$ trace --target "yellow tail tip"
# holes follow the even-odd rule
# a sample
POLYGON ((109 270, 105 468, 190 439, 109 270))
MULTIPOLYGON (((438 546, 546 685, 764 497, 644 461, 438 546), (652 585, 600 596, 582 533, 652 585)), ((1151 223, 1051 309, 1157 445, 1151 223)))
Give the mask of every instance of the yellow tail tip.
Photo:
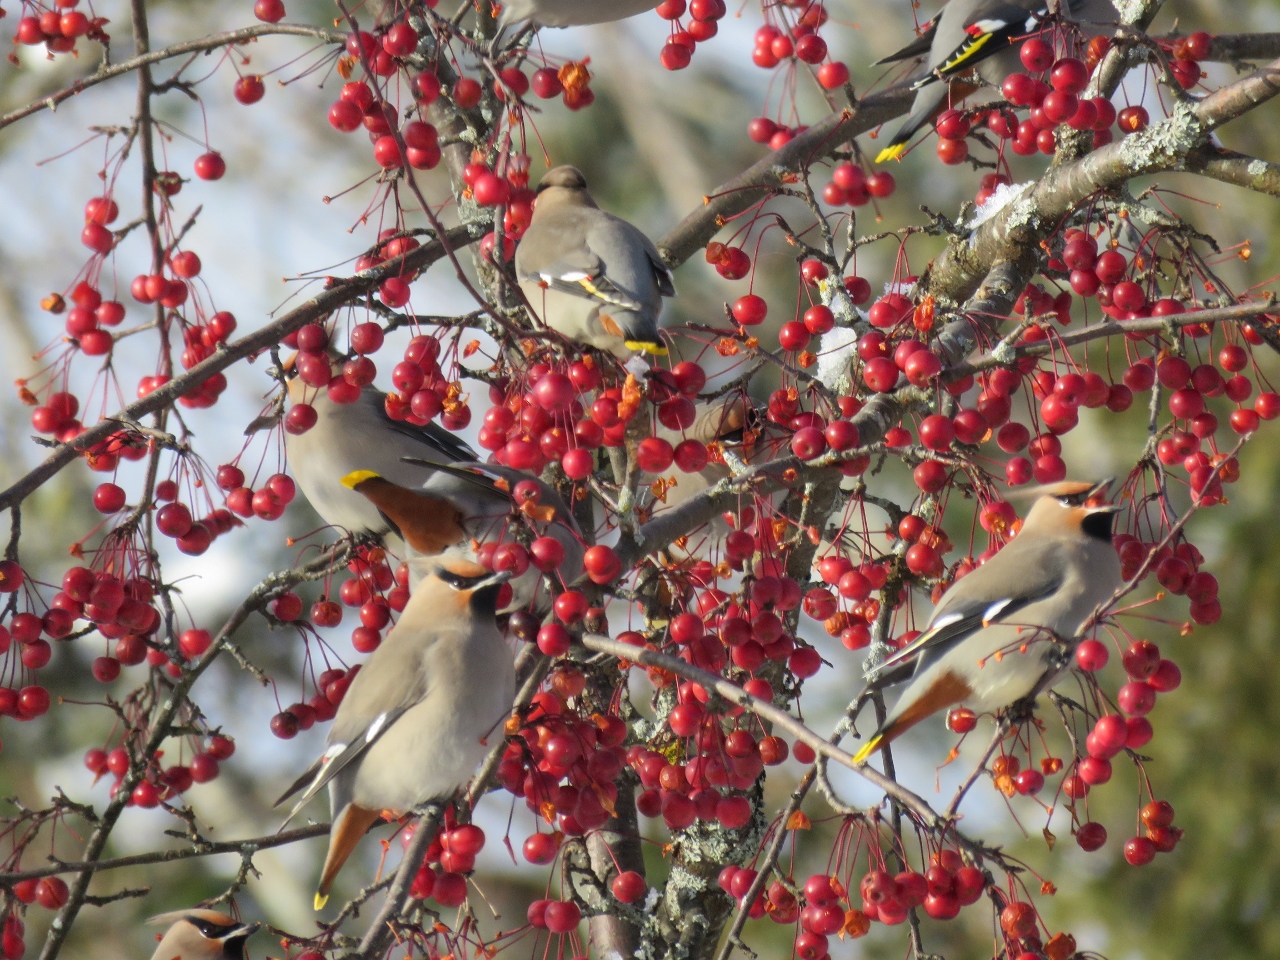
POLYGON ((862 764, 866 762, 879 748, 882 744, 883 740, 882 736, 877 734, 870 739, 858 752, 853 758, 855 763, 862 764))
POLYGON ((325 906, 329 898, 328 894, 324 894, 317 892, 314 897, 314 911, 321 911, 325 906))
POLYGON ((373 471, 365 470, 358 470, 345 475, 341 480, 342 485, 349 489, 354 490, 362 483, 371 479, 379 479, 380 475, 373 471))
POLYGON ((667 356, 669 351, 667 347, 659 343, 636 341, 625 341, 625 345, 628 349, 636 352, 640 352, 655 356, 667 356))
POLYGON ((906 149, 907 145, 904 141, 904 143, 891 144, 880 151, 874 162, 878 164, 893 160, 899 160, 906 149))

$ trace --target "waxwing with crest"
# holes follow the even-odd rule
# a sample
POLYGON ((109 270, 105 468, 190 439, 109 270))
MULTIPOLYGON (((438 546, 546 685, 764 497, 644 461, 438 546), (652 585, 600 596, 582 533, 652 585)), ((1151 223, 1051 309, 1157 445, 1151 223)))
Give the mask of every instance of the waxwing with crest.
POLYGON ((911 680, 884 722, 854 758, 860 762, 927 717, 946 708, 963 705, 980 713, 1004 709, 1053 685, 1070 664, 1081 626, 1122 584, 1119 560, 1111 541, 1114 516, 1120 507, 1104 502, 1109 482, 1094 484, 1068 481, 1043 487, 1016 536, 984 564, 953 584, 937 604, 925 632, 870 672, 869 685, 888 685, 909 672, 911 680))
POLYGON ((209 909, 195 908, 161 914, 147 919, 148 925, 169 927, 164 934, 159 936, 159 941, 151 960, 246 960, 245 945, 248 938, 260 928, 259 923, 244 923, 224 913, 209 909))
POLYGON ((449 800, 464 786, 490 747, 501 742, 516 690, 512 652, 495 624, 498 591, 510 574, 494 573, 457 558, 439 558, 413 593, 395 626, 355 676, 335 716, 323 755, 278 799, 277 805, 302 790, 286 824, 323 788, 328 788, 332 818, 329 846, 314 900, 317 911, 325 905, 334 879, 362 837, 385 812, 400 817, 429 802, 449 800))

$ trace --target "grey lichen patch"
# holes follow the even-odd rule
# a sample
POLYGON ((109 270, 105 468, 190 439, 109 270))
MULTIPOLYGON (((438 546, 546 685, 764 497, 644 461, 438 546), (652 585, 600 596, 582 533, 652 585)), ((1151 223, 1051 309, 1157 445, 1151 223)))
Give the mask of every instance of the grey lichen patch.
POLYGON ((1192 104, 1177 103, 1167 118, 1149 127, 1145 131, 1125 138, 1120 145, 1120 159, 1125 167, 1135 173, 1163 168, 1178 162, 1204 141, 1206 134, 1204 125, 1195 113, 1192 104))
POLYGON ((662 900, 641 932, 641 946, 636 955, 644 960, 678 960, 698 952, 697 945, 727 914, 731 907, 727 897, 717 888, 716 881, 723 864, 748 862, 760 848, 766 824, 761 811, 761 790, 758 784, 749 793, 753 808, 752 821, 741 830, 729 830, 715 822, 699 821, 679 833, 670 873, 664 887, 662 900))
POLYGON ((1154 5, 1152 0, 1111 0, 1120 16, 1121 21, 1126 24, 1134 24, 1144 17, 1154 5))

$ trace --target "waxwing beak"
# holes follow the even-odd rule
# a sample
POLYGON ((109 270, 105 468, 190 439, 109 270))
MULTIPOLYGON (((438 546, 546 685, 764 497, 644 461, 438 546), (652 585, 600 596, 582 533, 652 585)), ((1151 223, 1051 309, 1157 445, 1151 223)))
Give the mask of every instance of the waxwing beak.
POLYGON ((263 926, 257 922, 240 924, 230 930, 222 939, 225 940, 237 937, 243 937, 247 938, 255 933, 263 926))
POLYGON ((514 575, 513 571, 509 570, 496 571, 490 576, 476 584, 473 590, 480 590, 500 585, 512 579, 514 575))

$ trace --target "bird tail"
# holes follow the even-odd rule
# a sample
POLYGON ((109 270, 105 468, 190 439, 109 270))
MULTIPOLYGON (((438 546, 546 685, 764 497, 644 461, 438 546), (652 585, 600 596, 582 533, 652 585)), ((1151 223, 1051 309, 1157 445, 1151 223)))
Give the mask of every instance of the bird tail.
POLYGON ((643 353, 655 356, 667 356, 669 351, 667 347, 661 343, 656 342, 627 340, 624 344, 628 349, 638 353, 643 353))
POLYGON ((915 725, 938 711, 962 702, 972 695, 972 689, 963 678, 951 671, 946 671, 935 677, 929 685, 913 694, 914 687, 907 690, 890 715, 871 738, 853 758, 856 763, 865 763, 868 758, 915 725))
POLYGON ((904 135, 904 131, 900 130, 895 136, 895 140, 880 151, 875 158, 875 163, 879 164, 894 160, 899 160, 906 150, 912 131, 904 135))
POLYGON ((365 809, 351 803, 335 820, 326 857, 314 899, 314 910, 321 911, 327 902, 332 883, 359 841, 380 816, 379 812, 365 809))
POLYGON ((875 753, 881 748, 885 741, 884 736, 878 732, 862 747, 854 757, 854 763, 863 764, 875 753))

